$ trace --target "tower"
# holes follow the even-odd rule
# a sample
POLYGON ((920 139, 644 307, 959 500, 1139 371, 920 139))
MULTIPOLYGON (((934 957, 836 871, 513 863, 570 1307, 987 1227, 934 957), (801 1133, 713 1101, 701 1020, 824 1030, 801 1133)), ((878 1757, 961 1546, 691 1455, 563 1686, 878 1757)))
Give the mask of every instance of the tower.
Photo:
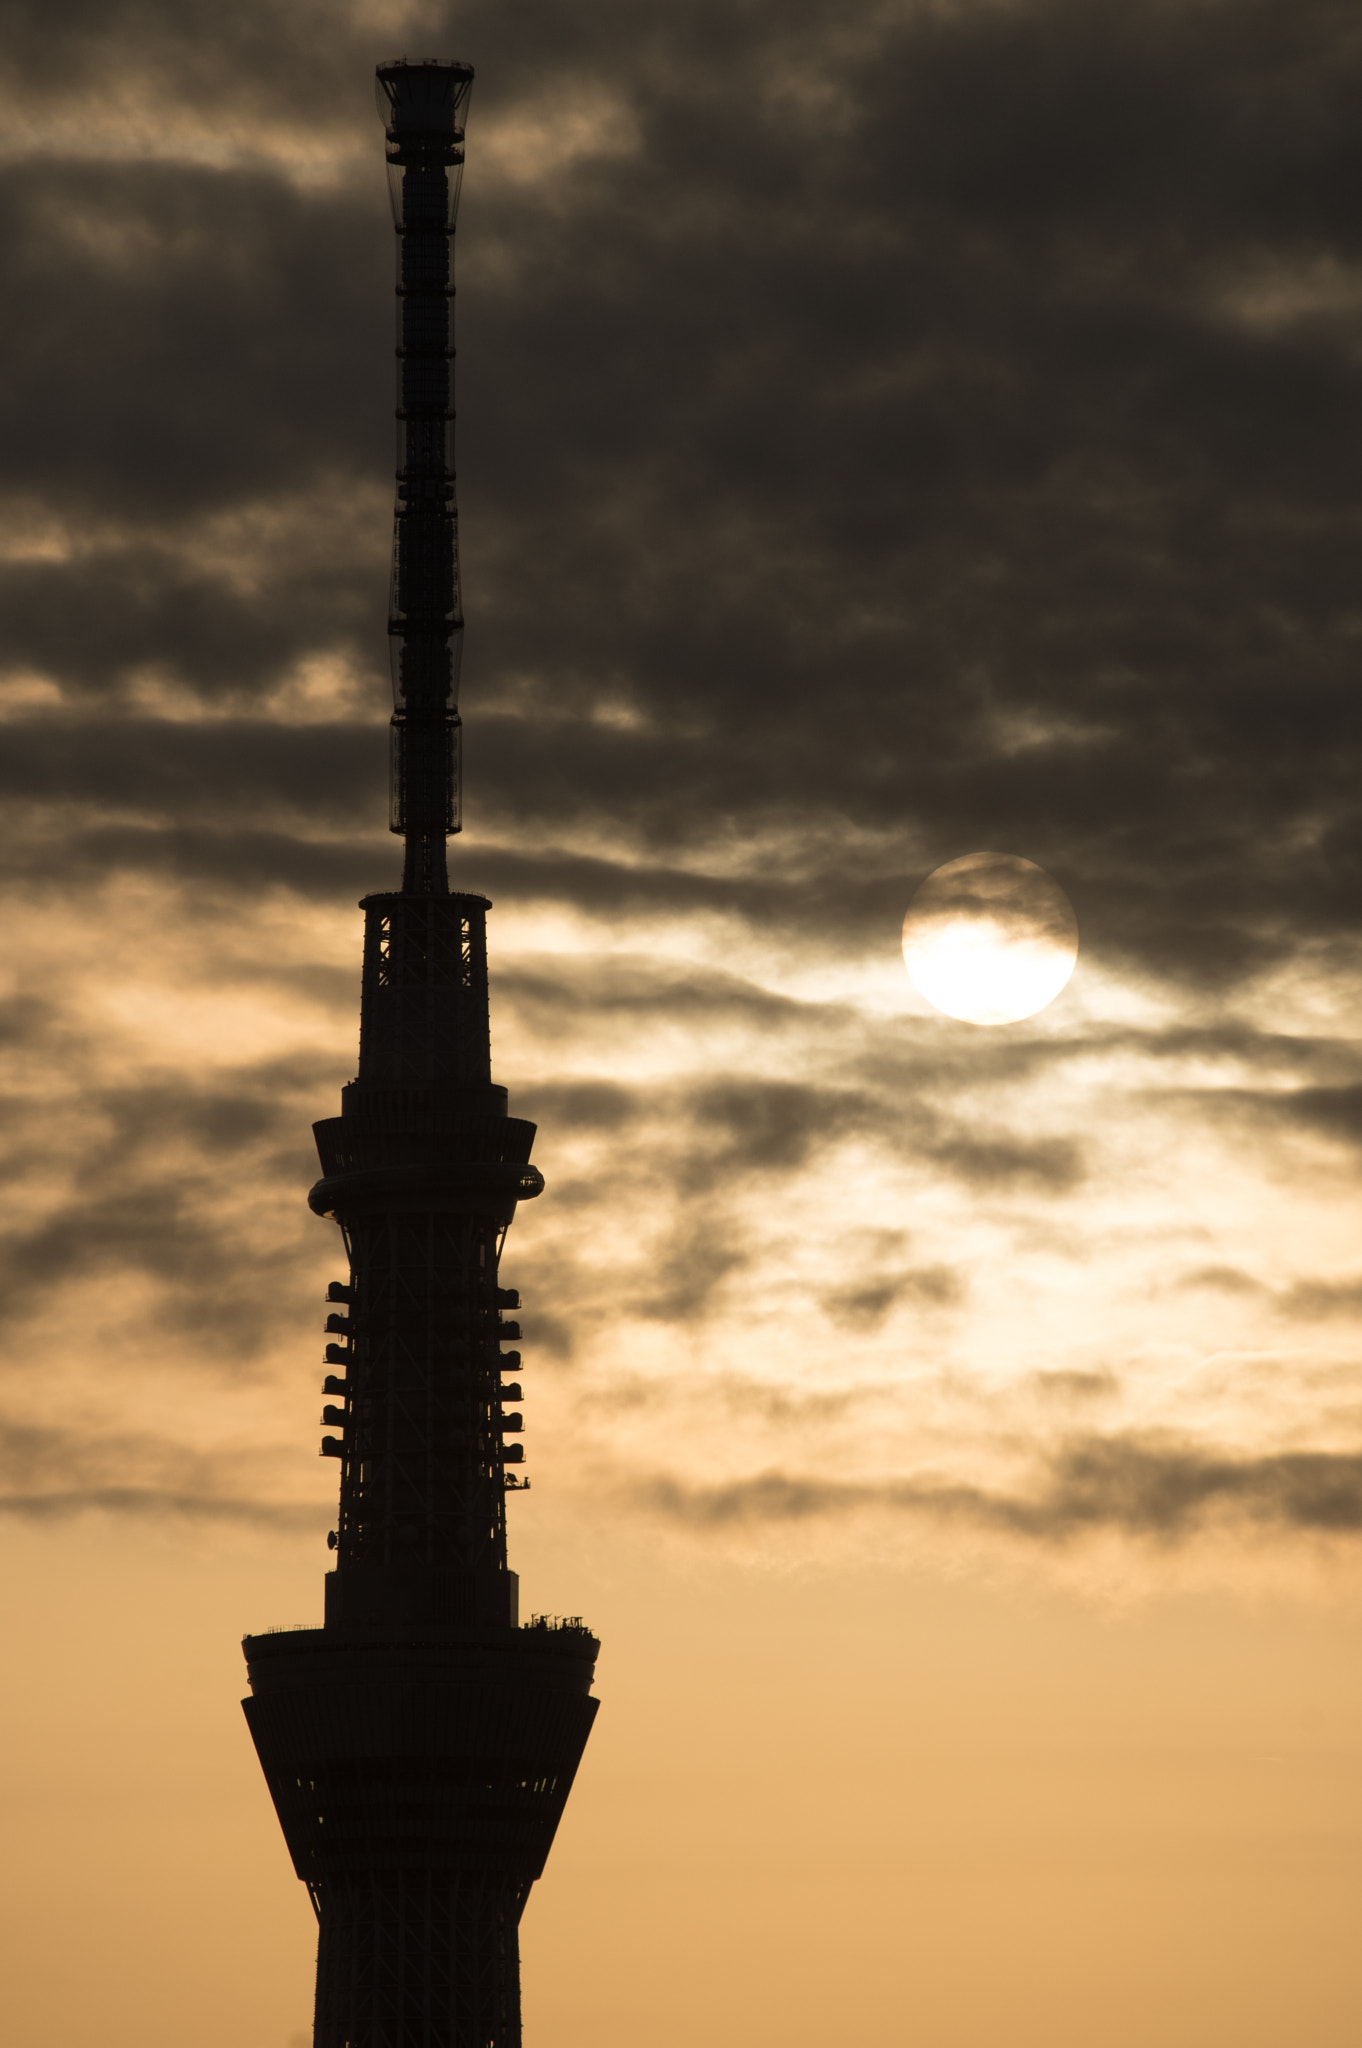
POLYGON ((349 1273, 329 1286, 321 1453, 339 1462, 339 1505, 322 1627, 248 1636, 246 1716, 297 1874, 307 1885, 320 1923, 314 2048, 514 2048, 520 2041, 518 1922, 532 1883, 541 1872, 597 1707, 589 1692, 599 1645, 579 1621, 517 1620, 517 1581, 507 1564, 505 1493, 523 1489, 518 1373, 516 1294, 499 1287, 498 1259, 517 1206, 544 1186, 529 1158, 535 1126, 514 1117, 490 1070, 485 897, 448 890, 445 842, 460 827, 458 677, 462 631, 452 453, 451 254, 472 68, 455 62, 384 63, 377 72, 397 241, 399 459, 389 626, 393 676, 391 828, 405 839, 402 888, 366 897, 358 1077, 342 1089, 341 1114, 314 1126, 322 1172, 308 1202, 340 1227, 349 1273))

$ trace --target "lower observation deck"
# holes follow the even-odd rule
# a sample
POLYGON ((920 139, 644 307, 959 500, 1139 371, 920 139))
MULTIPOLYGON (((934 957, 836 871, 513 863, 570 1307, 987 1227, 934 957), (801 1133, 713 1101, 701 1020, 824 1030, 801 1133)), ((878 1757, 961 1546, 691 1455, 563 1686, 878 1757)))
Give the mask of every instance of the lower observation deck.
POLYGON ((598 1707, 590 1689, 599 1644, 585 1627, 532 1625, 501 1630, 364 1631, 294 1630, 244 1639, 252 1695, 244 1708, 297 1873, 312 1889, 378 1869, 493 1878, 525 1891, 541 1873, 598 1707))

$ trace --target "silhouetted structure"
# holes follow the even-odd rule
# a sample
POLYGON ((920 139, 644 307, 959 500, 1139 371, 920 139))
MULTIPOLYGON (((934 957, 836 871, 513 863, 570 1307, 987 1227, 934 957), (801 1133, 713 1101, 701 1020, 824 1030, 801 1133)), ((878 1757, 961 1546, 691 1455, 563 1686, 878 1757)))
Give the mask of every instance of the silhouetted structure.
POLYGON ((298 1876, 307 1884, 320 1922, 315 2033, 316 2048, 509 2048, 520 2041, 518 1919, 550 1846, 597 1707, 589 1692, 598 1644, 579 1621, 517 1620, 517 1577, 507 1569, 505 1491, 520 1487, 521 1388, 501 1378, 520 1369, 518 1324, 502 1317, 520 1298, 498 1286, 498 1256, 518 1202, 540 1193, 543 1179, 528 1162, 535 1127, 508 1115, 506 1092, 490 1079, 484 897, 448 892, 445 836, 459 827, 457 686, 461 624, 451 434, 451 254, 471 68, 437 61, 378 68, 398 245, 400 443, 390 624, 393 658, 392 827, 406 839, 402 890, 366 897, 358 1078, 342 1090, 342 1114, 314 1126, 324 1175, 308 1196, 313 1211, 339 1223, 349 1259, 349 1279, 330 1285, 322 1453, 340 1460, 340 1505, 323 1627, 247 1637, 248 1721, 298 1876))

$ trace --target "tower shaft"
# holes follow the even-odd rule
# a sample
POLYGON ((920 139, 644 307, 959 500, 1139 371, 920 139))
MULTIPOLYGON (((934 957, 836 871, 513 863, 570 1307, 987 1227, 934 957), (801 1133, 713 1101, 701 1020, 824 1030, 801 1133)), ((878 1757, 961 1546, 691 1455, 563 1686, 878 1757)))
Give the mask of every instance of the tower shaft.
POLYGON ((379 67, 399 249, 399 467, 390 630, 394 676, 392 826, 406 837, 402 890, 366 897, 358 1075, 342 1091, 341 1114, 314 1125, 322 1172, 308 1202, 341 1228, 349 1271, 329 1288, 321 1454, 339 1462, 339 1506, 322 1628, 247 1637, 248 1721, 298 1876, 307 1884, 320 1922, 314 2048, 519 2048, 518 1924, 531 1884, 541 1872, 597 1707, 589 1693, 599 1644, 579 1622, 518 1624, 516 1578, 507 1565, 505 1495, 522 1489, 518 1370, 516 1294, 499 1286, 499 1255, 517 1206, 544 1186, 529 1158, 535 1126, 509 1115, 506 1091, 491 1080, 485 897, 448 891, 445 836, 458 825, 457 676, 461 634, 450 422, 450 250, 471 70, 465 65, 401 63, 379 67))
POLYGON ((341 1223, 351 1260, 348 1281, 331 1289, 346 1310, 329 1316, 332 1407, 323 1414, 337 1432, 323 1439, 323 1452, 342 1462, 335 1570, 328 1584, 328 1618, 366 1622, 400 1613, 428 1625, 458 1620, 515 1621, 514 1580, 507 1567, 504 1493, 517 1487, 522 1416, 509 1411, 501 1375, 520 1366, 520 1353, 500 1350, 521 1331, 500 1312, 519 1300, 498 1284, 499 1249, 519 1201, 539 1194, 543 1179, 529 1161, 535 1126, 507 1114, 506 1091, 491 1082, 484 897, 392 894, 367 897, 359 1074, 342 1092, 342 1114, 314 1126, 324 1176, 308 1197, 314 1210, 341 1223))

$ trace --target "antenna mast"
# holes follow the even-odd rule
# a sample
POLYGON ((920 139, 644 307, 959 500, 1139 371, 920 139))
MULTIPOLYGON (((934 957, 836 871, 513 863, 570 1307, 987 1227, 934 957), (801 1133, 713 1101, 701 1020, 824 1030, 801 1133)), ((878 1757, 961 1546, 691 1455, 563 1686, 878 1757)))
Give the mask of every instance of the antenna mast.
POLYGON ((377 70, 377 102, 386 131, 389 188, 397 237, 397 479, 389 620, 394 707, 391 729, 391 829, 405 837, 403 893, 442 894, 447 890, 446 837, 461 828, 461 761, 458 689, 463 636, 453 438, 453 244, 464 157, 464 123, 474 75, 470 65, 388 63, 377 70))

